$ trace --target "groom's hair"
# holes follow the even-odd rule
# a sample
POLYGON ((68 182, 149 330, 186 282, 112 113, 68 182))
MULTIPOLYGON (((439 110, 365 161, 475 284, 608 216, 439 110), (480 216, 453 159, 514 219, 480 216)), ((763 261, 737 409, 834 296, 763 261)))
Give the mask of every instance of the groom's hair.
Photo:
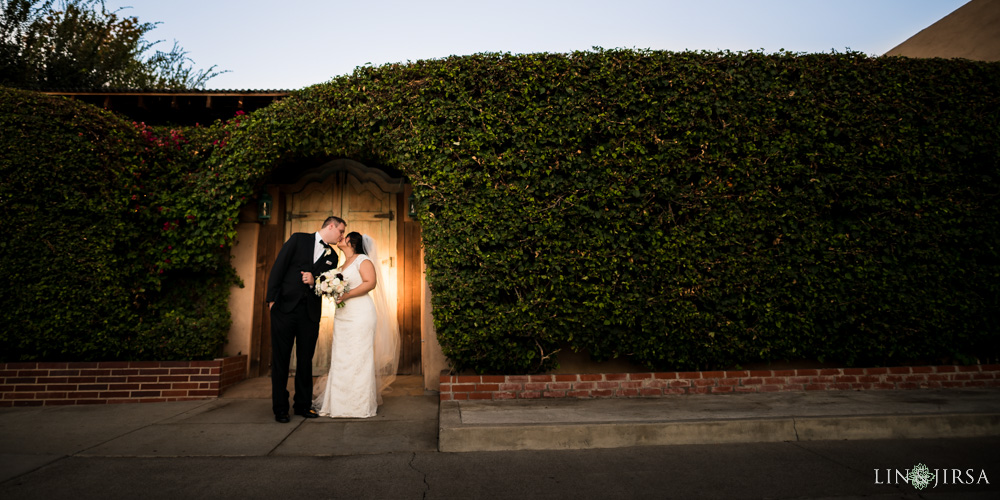
POLYGON ((336 216, 331 216, 326 219, 321 227, 324 228, 331 224, 332 223, 336 222, 337 224, 341 224, 346 226, 346 222, 341 218, 336 216))

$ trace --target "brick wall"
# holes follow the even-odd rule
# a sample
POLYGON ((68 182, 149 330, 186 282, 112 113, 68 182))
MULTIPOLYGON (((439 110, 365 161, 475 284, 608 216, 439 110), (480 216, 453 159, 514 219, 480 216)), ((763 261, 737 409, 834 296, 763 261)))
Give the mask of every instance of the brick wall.
POLYGON ((878 390, 988 387, 1000 387, 1000 365, 976 365, 972 366, 916 366, 910 367, 724 371, 547 375, 441 375, 440 400, 496 400, 550 398, 605 398, 656 397, 689 394, 825 390, 878 390))
POLYGON ((242 355, 208 361, 76 362, 50 362, 0 363, 0 407, 58 405, 136 403, 193 400, 218 397, 224 389, 244 379, 247 365, 247 355, 242 355))

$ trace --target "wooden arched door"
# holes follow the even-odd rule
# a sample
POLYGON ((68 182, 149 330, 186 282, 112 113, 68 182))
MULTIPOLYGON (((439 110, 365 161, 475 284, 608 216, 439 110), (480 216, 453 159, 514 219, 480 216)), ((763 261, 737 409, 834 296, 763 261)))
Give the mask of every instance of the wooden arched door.
MULTIPOLYGON (((333 215, 343 218, 347 223, 346 231, 370 235, 378 247, 383 282, 378 285, 384 287, 390 311, 395 315, 397 285, 395 268, 396 260, 395 193, 387 192, 376 183, 359 179, 357 175, 348 171, 339 171, 320 182, 307 182, 299 191, 288 194, 288 210, 285 235, 285 239, 295 232, 316 232, 326 218, 333 215)), ((325 300, 313 365, 313 373, 324 374, 329 370, 334 313, 335 309, 333 302, 325 300)), ((344 255, 338 251, 339 262, 344 263, 344 255)), ((295 367, 294 354, 291 366, 295 367)))
MULTIPOLYGON (((328 216, 336 215, 347 220, 347 230, 372 235, 378 246, 380 263, 390 309, 396 311, 401 337, 399 374, 421 374, 421 261, 419 224, 409 216, 406 201, 407 188, 402 179, 393 179, 380 170, 370 168, 351 160, 336 160, 308 172, 296 184, 278 186, 274 223, 263 226, 258 244, 257 285, 263 287, 281 245, 293 232, 316 232, 328 216)), ((251 371, 263 375, 269 372, 270 354, 269 321, 265 310, 260 310, 261 317, 253 333, 251 371)), ((324 309, 316 352, 313 361, 314 374, 322 374, 328 371, 335 309, 328 303, 324 309)))

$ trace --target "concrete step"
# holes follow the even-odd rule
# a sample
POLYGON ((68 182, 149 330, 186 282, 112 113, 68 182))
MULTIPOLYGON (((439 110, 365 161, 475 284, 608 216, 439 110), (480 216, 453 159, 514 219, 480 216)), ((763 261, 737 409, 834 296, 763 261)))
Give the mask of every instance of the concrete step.
POLYGON ((439 449, 446 452, 610 448, 655 445, 802 441, 828 440, 1000 436, 1000 389, 968 390, 943 390, 859 391, 823 391, 681 396, 657 398, 615 399, 563 399, 500 401, 445 401, 440 404, 439 425, 439 449))

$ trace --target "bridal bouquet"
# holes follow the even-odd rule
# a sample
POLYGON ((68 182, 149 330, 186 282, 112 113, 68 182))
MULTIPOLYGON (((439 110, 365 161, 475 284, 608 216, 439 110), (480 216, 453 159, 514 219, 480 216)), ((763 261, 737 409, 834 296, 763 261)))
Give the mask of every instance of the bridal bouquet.
MULTIPOLYGON (((347 293, 351 289, 341 273, 337 273, 336 270, 331 270, 321 274, 317 278, 315 286, 315 293, 321 297, 325 296, 330 297, 335 300, 347 293)), ((335 304, 337 308, 344 307, 344 302, 335 304)))

